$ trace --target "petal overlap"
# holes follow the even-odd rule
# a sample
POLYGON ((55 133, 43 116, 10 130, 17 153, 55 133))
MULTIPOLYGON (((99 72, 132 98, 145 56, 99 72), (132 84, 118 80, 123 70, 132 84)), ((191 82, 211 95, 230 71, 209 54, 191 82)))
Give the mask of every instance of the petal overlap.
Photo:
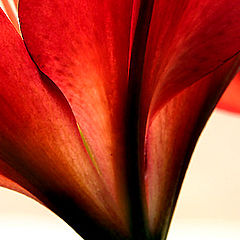
MULTIPOLYGON (((221 95, 238 70, 240 63, 239 57, 240 45, 240 6, 238 0, 207 0, 203 1, 187 0, 105 0, 101 1, 95 0, 20 0, 19 13, 22 35, 24 43, 2 12, 0 12, 0 103, 1 107, 0 122, 0 185, 20 192, 35 199, 51 209, 61 217, 86 239, 101 237, 105 239, 165 239, 174 208, 192 152, 203 127, 221 95)), ((229 105, 228 99, 220 106, 238 111, 238 105, 229 105)), ((6 11, 10 2, 17 4, 19 0, 3 0, 6 11)), ((233 82, 235 97, 239 85, 233 82)), ((7 11, 12 22, 16 23, 16 19, 7 11)))
POLYGON ((150 120, 151 123, 147 132, 145 149, 145 182, 148 207, 149 224, 152 232, 161 238, 165 239, 169 224, 173 211, 173 206, 175 205, 188 164, 193 150, 197 140, 207 120, 224 90, 236 73, 240 62, 239 56, 234 58, 219 69, 211 73, 199 81, 182 91, 173 98, 155 115, 154 119, 150 120))
POLYGON ((154 114, 165 102, 178 92, 189 86, 220 66, 226 61, 239 52, 240 33, 239 16, 240 6, 238 0, 231 1, 223 0, 212 1, 212 0, 201 1, 189 0, 173 1, 157 0, 154 5, 145 58, 145 63, 143 77, 142 97, 144 104, 145 112, 150 111, 154 114))
POLYGON ((125 158, 124 137, 125 132, 124 119, 125 113, 130 41, 130 30, 132 11, 132 1, 127 0, 119 1, 95 1, 79 0, 68 1, 46 0, 39 2, 32 0, 21 0, 20 5, 20 20, 23 37, 29 51, 34 60, 42 71, 54 81, 69 101, 92 158, 106 186, 120 209, 126 209, 126 202, 123 198, 125 181, 125 158))
POLYGON ((0 102, 1 106, 0 125, 0 158, 5 169, 1 169, 1 173, 7 179, 12 172, 17 172, 15 180, 21 180, 21 186, 58 214, 73 226, 81 222, 81 229, 85 229, 84 234, 92 235, 90 225, 95 225, 110 226, 114 228, 116 232, 126 233, 127 227, 123 220, 123 214, 118 212, 114 206, 114 200, 106 189, 85 148, 77 126, 76 120, 65 98, 52 81, 37 69, 27 52, 21 38, 10 23, 4 13, 0 11, 0 30, 2 34, 0 40, 0 102))

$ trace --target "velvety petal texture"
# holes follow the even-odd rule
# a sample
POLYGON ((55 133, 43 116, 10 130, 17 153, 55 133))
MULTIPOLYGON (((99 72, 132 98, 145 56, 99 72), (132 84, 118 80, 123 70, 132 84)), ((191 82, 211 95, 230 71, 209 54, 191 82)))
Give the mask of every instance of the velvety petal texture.
MULTIPOLYGON (((14 29, 3 12, 0 12, 0 30, 1 34, 0 43, 0 103, 1 107, 0 122, 0 149, 1 169, 1 175, 19 184, 60 216, 79 232, 79 224, 84 235, 90 237, 100 232, 104 235, 104 226, 108 229, 115 229, 113 233, 127 233, 127 221, 123 209, 116 209, 114 200, 105 187, 98 172, 89 156, 72 112, 65 98, 51 80, 38 70, 30 58, 20 37, 14 29), (94 225, 96 231, 92 232, 94 225), (17 172, 16 177, 12 173, 17 172), (98 225, 102 226, 99 231, 98 225)), ((1 178, 4 186, 11 184, 1 178)))
POLYGON ((221 98, 217 106, 218 108, 229 111, 235 113, 239 114, 240 112, 240 73, 238 73, 228 87, 221 98))
POLYGON ((70 104, 79 126, 90 156, 105 186, 112 195, 120 209, 127 209, 123 196, 125 195, 125 162, 126 156, 124 142, 125 127, 124 122, 125 117, 126 97, 128 73, 128 62, 130 43, 130 31, 133 3, 129 0, 119 0, 115 1, 109 0, 100 1, 76 0, 44 0, 40 1, 32 0, 21 0, 19 7, 20 20, 23 37, 28 50, 40 69, 56 83, 66 97, 70 104))

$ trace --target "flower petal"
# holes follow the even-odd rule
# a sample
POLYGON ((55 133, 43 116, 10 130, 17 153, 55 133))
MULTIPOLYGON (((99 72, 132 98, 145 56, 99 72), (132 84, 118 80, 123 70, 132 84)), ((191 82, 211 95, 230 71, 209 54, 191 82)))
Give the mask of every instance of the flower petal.
MULTIPOLYGON (((88 236, 95 236, 95 234, 106 234, 102 226, 114 229, 113 231, 120 232, 126 231, 126 226, 123 222, 122 213, 116 212, 114 201, 104 186, 98 173, 90 160, 77 126, 76 121, 66 100, 62 94, 52 81, 37 69, 28 54, 21 38, 17 33, 2 11, 0 10, 0 83, 0 159, 26 180, 27 184, 22 186, 71 225, 76 231, 81 232, 88 236), (92 232, 92 227, 96 227, 96 232, 92 232)), ((10 173, 2 170, 1 174, 10 173)))
POLYGON ((152 234, 156 236, 161 235, 160 239, 165 239, 166 235, 180 188, 187 168, 188 163, 197 140, 208 118, 215 106, 217 102, 227 85, 234 76, 240 63, 240 57, 235 58, 223 65, 223 66, 182 91, 174 97, 159 111, 155 114, 154 119, 149 119, 149 126, 146 137, 145 154, 146 152, 145 173, 145 180, 148 208, 148 214, 150 227, 152 234))
POLYGON ((29 185, 29 183, 25 180, 23 176, 20 175, 12 168, 3 161, 0 160, 0 186, 3 187, 16 191, 34 199, 40 202, 40 200, 38 199, 28 191, 24 188, 21 186, 26 186, 29 188, 27 189, 32 189, 33 187, 29 185))
POLYGON ((136 27, 138 18, 139 12, 141 1, 142 0, 133 0, 132 10, 131 23, 130 39, 129 56, 129 62, 128 66, 130 69, 130 63, 132 51, 133 42, 134 40, 136 27))
POLYGON ((175 0, 159 0, 155 2, 149 33, 148 43, 146 51, 142 92, 142 98, 145 118, 150 104, 152 115, 169 99, 180 91, 189 86, 220 66, 227 60, 236 54, 240 49, 240 5, 238 0, 207 0, 203 1, 187 0, 173 1, 175 0))
POLYGON ((128 72, 130 32, 132 8, 132 1, 126 0, 107 0, 101 1, 95 0, 91 1, 65 0, 60 1, 54 0, 44 0, 40 1, 30 0, 21 0, 19 6, 20 23, 25 43, 34 60, 42 71, 54 81, 66 97, 72 108, 90 154, 106 186, 121 210, 126 209, 124 197, 124 166, 125 154, 124 139, 125 129, 124 122, 128 72))
POLYGON ((210 0, 204 1, 185 0, 173 1, 157 0, 154 4, 144 62, 141 96, 140 131, 143 136, 145 131, 145 165, 142 169, 145 174, 145 179, 150 230, 154 236, 165 238, 172 213, 186 168, 188 162, 197 138, 225 84, 225 78, 232 66, 227 62, 237 55, 240 49, 240 17, 239 13, 240 9, 239 1, 235 0, 230 2, 226 0, 215 1, 210 0), (147 122, 148 128, 144 129, 147 122))
POLYGON ((217 106, 218 108, 226 110, 232 112, 236 113, 240 113, 240 73, 238 73, 228 87, 221 98, 217 106))

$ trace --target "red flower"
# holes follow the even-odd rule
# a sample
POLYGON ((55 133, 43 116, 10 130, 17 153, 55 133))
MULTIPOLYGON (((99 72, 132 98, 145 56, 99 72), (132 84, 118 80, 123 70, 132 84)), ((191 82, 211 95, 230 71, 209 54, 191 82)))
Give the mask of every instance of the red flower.
POLYGON ((4 14, 0 13, 0 166, 0 182, 2 186, 9 187, 33 197, 51 209, 61 217, 86 239, 101 237, 105 239, 165 239, 175 204, 188 163, 200 132, 224 90, 237 71, 239 64, 240 34, 240 5, 238 0, 206 0, 202 1, 188 0, 173 1, 169 0, 102 0, 19 0, 19 17, 24 43, 4 14))

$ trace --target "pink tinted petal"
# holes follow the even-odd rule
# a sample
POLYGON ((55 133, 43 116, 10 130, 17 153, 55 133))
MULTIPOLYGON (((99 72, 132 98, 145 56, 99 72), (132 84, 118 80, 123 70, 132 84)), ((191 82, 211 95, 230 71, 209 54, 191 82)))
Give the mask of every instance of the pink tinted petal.
POLYGON ((187 0, 182 0, 178 1, 172 0, 156 0, 154 6, 145 59, 142 93, 142 98, 145 118, 151 102, 152 115, 169 99, 178 92, 189 86, 203 77, 210 72, 215 70, 219 66, 234 55, 240 50, 240 5, 238 0, 207 0, 203 1, 187 0))
POLYGON ((51 78, 61 90, 71 105, 90 154, 106 186, 118 204, 118 208, 125 212, 126 207, 124 198, 124 161, 125 157, 124 138, 125 129, 124 124, 128 71, 128 65, 132 4, 131 0, 105 0, 101 1, 95 0, 71 0, 44 0, 40 1, 32 0, 20 0, 20 22, 24 40, 31 55, 41 70, 51 78))
MULTIPOLYGON (((13 28, 4 13, 0 12, 0 85, 0 158, 7 166, 25 179, 27 184, 22 186, 59 215, 79 232, 83 232, 88 236, 103 232, 97 226, 107 226, 117 232, 127 231, 123 222, 122 213, 117 212, 114 201, 104 187, 97 171, 87 153, 77 127, 76 121, 66 100, 60 91, 46 76, 39 72, 29 56, 20 37, 13 28), (92 232, 91 228, 96 226, 96 232, 92 232)), ((7 171, 1 170, 1 174, 8 178, 13 176, 7 171)))
POLYGON ((174 97, 159 111, 155 115, 154 119, 149 119, 149 127, 147 132, 145 149, 146 157, 145 168, 146 166, 145 176, 146 194, 147 198, 149 223, 152 234, 156 236, 161 235, 161 240, 165 238, 177 198, 187 166, 198 137, 217 101, 229 82, 233 77, 236 72, 240 62, 238 57, 224 64, 222 67, 211 73, 199 81, 182 91, 174 97))
POLYGON ((238 73, 232 81, 224 93, 219 102, 217 106, 218 108, 232 112, 236 113, 240 113, 240 73, 238 73))

